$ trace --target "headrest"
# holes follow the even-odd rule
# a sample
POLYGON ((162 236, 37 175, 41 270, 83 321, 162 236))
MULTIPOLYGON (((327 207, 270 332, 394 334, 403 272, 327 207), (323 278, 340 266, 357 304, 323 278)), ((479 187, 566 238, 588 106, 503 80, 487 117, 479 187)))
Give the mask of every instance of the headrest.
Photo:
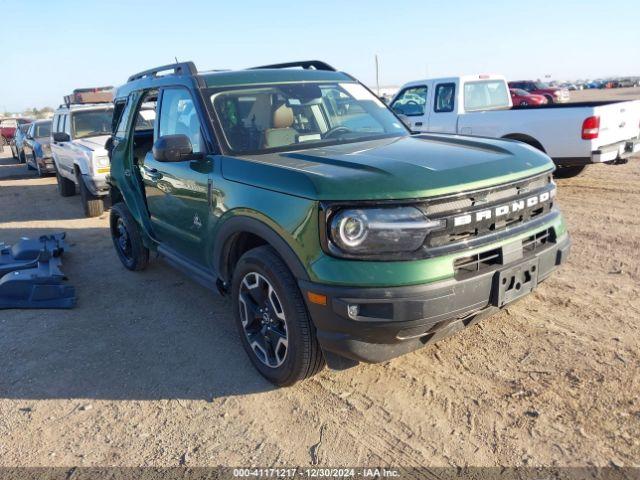
POLYGON ((290 128, 294 122, 293 110, 284 104, 278 108, 274 111, 273 118, 273 128, 290 128))

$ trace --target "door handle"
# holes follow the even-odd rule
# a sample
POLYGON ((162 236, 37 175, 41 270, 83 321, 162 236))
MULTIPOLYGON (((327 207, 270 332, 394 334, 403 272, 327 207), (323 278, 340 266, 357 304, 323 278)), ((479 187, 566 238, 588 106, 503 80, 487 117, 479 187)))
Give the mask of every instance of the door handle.
POLYGON ((157 180, 161 179, 163 175, 155 168, 146 166, 142 166, 146 174, 153 180, 157 180))
POLYGON ((423 122, 415 122, 415 126, 417 127, 421 127, 423 124, 423 122))

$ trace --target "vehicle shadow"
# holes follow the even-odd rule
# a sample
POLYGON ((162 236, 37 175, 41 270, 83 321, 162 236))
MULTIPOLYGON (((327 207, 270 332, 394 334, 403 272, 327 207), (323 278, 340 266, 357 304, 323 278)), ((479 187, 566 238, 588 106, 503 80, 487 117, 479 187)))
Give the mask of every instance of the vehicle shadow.
MULTIPOLYGON (((233 322, 230 301, 207 290, 158 260, 152 261, 147 271, 134 273, 124 269, 116 257, 106 226, 102 228, 69 229, 68 239, 74 246, 64 257, 63 270, 77 290, 78 304, 73 310, 0 310, 0 397, 18 399, 90 398, 97 399, 207 399, 266 391, 275 388, 255 371, 243 349, 233 322)), ((0 222, 0 240, 50 233, 57 230, 5 228, 0 222)))

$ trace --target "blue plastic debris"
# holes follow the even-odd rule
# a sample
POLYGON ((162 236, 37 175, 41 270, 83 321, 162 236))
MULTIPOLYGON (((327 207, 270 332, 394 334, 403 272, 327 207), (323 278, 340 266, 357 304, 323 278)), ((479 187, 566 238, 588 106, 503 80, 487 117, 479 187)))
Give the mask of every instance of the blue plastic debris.
POLYGON ((21 308, 71 308, 76 304, 75 288, 66 283, 66 278, 60 269, 63 253, 68 247, 65 241, 66 233, 61 233, 53 235, 44 235, 36 239, 23 238, 13 245, 0 244, 0 309, 21 308))

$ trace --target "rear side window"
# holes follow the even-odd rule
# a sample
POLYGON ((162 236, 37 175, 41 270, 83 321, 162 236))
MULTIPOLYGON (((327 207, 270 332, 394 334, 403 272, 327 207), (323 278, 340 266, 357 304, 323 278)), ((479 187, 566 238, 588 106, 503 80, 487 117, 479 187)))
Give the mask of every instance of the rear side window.
POLYGON ((443 83, 436 86, 435 94, 435 98, 434 111, 438 113, 448 112, 452 112, 454 110, 455 96, 455 83, 443 83))
POLYGON ((486 81, 469 82, 464 85, 464 106, 466 111, 483 110, 505 108, 509 108, 509 94, 505 82, 501 80, 488 80, 486 81))
POLYGON ((420 116, 424 115, 426 109, 428 89, 427 86, 417 86, 404 89, 396 98, 392 104, 391 107, 396 113, 408 116, 420 116))

